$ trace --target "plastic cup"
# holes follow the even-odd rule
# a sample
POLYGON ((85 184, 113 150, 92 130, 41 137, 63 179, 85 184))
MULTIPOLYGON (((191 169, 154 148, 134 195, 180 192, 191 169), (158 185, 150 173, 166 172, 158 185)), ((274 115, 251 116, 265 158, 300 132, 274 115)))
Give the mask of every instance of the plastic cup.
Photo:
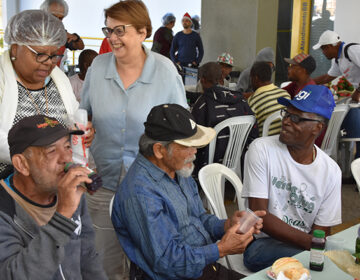
POLYGON ((251 210, 247 208, 245 214, 241 217, 240 221, 240 225, 237 231, 237 233, 243 233, 243 234, 249 231, 256 223, 260 218, 252 211, 251 210))
POLYGON ((338 250, 344 250, 345 244, 345 239, 334 236, 328 236, 326 239, 326 249, 327 251, 338 250))

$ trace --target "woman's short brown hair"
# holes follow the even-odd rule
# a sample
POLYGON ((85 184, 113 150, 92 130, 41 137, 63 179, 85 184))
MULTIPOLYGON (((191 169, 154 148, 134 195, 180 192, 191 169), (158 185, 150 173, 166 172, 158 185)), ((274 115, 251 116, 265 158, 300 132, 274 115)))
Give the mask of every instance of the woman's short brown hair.
POLYGON ((131 24, 135 27, 137 31, 145 27, 147 32, 146 37, 147 38, 151 37, 152 31, 151 21, 150 19, 147 8, 143 2, 138 0, 124 0, 126 1, 121 1, 113 5, 107 9, 105 9, 105 22, 108 17, 113 19, 125 22, 131 24))

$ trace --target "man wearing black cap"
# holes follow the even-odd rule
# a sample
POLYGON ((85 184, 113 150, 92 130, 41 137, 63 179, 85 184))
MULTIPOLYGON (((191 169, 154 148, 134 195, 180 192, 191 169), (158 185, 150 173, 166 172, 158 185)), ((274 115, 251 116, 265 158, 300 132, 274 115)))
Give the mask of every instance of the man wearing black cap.
POLYGON ((337 163, 314 144, 316 137, 320 134, 326 123, 331 117, 335 104, 331 92, 326 86, 308 85, 291 100, 280 97, 277 102, 287 107, 282 110, 282 125, 280 136, 262 137, 252 142, 246 155, 244 175, 244 185, 242 196, 246 198, 246 202, 252 210, 266 210, 263 233, 257 236, 255 241, 250 244, 244 254, 244 263, 247 268, 253 271, 257 271, 269 266, 278 258, 292 256, 304 250, 309 250, 311 245, 312 231, 316 229, 324 230, 326 235, 330 234, 330 227, 341 223, 341 171, 337 163))
POLYGON ((283 59, 289 64, 288 69, 288 79, 292 82, 283 89, 289 93, 292 98, 299 93, 301 89, 308 85, 316 85, 315 81, 310 77, 311 73, 316 69, 316 62, 314 58, 310 55, 301 53, 292 58, 293 59, 287 58, 283 59))
POLYGON ((77 279, 107 279, 94 248, 94 234, 83 194, 87 190, 79 184, 92 182, 87 176, 89 172, 86 168, 80 167, 71 168, 66 174, 64 170, 65 164, 72 161, 72 155, 69 134, 83 134, 78 130, 67 130, 56 119, 42 115, 35 115, 21 120, 9 131, 8 140, 12 162, 16 172, 0 182, 0 271, 1 279, 77 279))
MULTIPOLYGON (((115 196, 112 218, 119 240, 124 250, 131 261, 141 268, 143 274, 142 279, 240 279, 241 275, 216 263, 219 258, 231 254, 242 253, 252 239, 252 233, 259 233, 262 225, 261 219, 250 231, 244 234, 235 233, 239 226, 238 222, 243 213, 238 211, 229 220, 220 220, 215 216, 206 213, 198 193, 198 188, 191 176, 197 147, 201 147, 207 145, 215 135, 215 131, 211 128, 204 127, 196 124, 191 114, 181 106, 174 104, 163 104, 153 108, 149 114, 145 123, 145 132, 140 139, 139 144, 140 153, 128 172, 115 196), (214 243, 220 239, 220 243, 214 243)), ((257 216, 263 216, 266 212, 258 211, 257 216)))

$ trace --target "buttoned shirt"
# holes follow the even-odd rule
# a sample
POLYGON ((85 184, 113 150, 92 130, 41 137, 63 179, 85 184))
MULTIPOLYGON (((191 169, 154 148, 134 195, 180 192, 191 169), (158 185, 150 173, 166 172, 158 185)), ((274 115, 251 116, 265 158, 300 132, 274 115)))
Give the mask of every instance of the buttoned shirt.
POLYGON ((115 191, 120 182, 120 176, 121 170, 127 170, 137 155, 139 138, 144 131, 144 123, 152 107, 165 103, 175 103, 187 108, 185 90, 181 78, 172 62, 164 56, 150 51, 144 47, 147 57, 140 77, 126 89, 125 88, 116 69, 115 57, 113 53, 107 53, 95 58, 91 66, 88 70, 81 94, 82 98, 80 107, 86 109, 92 117, 93 126, 96 130, 96 135, 91 147, 91 151, 94 157, 98 172, 102 177, 105 188, 115 191))
POLYGON ((219 220, 216 216, 207 214, 202 204, 195 181, 190 177, 186 178, 178 176, 175 180, 170 177, 161 169, 139 154, 124 179, 116 193, 112 215, 112 220, 120 242, 126 254, 132 261, 142 268, 151 279, 173 279, 196 278, 200 277, 205 266, 214 262, 219 259, 219 252, 215 241, 223 237, 225 220, 219 220))

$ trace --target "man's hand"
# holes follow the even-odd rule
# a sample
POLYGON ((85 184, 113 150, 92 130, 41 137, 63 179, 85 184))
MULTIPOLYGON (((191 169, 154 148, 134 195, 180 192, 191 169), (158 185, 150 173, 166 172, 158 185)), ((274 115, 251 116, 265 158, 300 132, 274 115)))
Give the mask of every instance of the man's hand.
POLYGON ((78 41, 79 39, 79 37, 74 34, 68 33, 67 34, 67 41, 68 43, 78 41))
POLYGON ((95 136, 95 130, 92 125, 92 123, 90 120, 87 124, 86 129, 86 133, 85 140, 84 142, 86 147, 88 148, 90 147, 93 140, 95 136))
POLYGON ((253 236, 252 235, 255 231, 254 227, 251 228, 247 233, 243 234, 236 233, 237 229, 238 231, 239 224, 236 224, 227 230, 225 234, 217 245, 219 250, 219 253, 220 257, 225 257, 223 256, 229 255, 243 253, 245 250, 248 244, 253 240, 253 236))
POLYGON ((360 93, 359 89, 356 89, 354 93, 352 95, 352 100, 356 102, 360 102, 360 93))
MULTIPOLYGON (((226 231, 231 227, 237 224, 239 227, 240 225, 240 221, 243 215, 244 216, 246 212, 247 211, 237 211, 239 210, 235 211, 231 218, 228 219, 225 223, 224 227, 224 231, 226 231)), ((258 234, 263 226, 263 220, 261 219, 259 219, 255 225, 254 228, 254 234, 258 234)), ((253 212, 259 217, 262 217, 266 215, 266 211, 262 210, 261 210, 253 212)))
POLYGON ((91 172, 83 167, 74 167, 69 170, 61 179, 58 184, 58 199, 57 212, 66 217, 71 218, 74 213, 79 205, 82 194, 86 191, 86 188, 80 185, 82 183, 90 183, 93 181, 86 175, 91 172))
POLYGON ((80 35, 74 34, 76 33, 72 34, 67 32, 67 41, 65 46, 71 50, 80 50, 84 49, 85 46, 83 40, 78 36, 80 35))
POLYGON ((253 95, 254 92, 243 92, 242 94, 245 99, 247 99, 252 95, 253 95))

